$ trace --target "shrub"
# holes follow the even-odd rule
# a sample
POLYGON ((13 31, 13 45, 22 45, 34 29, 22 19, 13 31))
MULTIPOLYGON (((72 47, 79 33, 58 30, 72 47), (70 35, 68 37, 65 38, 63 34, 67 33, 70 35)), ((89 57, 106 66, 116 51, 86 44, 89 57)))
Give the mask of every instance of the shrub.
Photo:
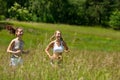
POLYGON ((113 12, 112 13, 110 17, 109 25, 114 29, 118 29, 117 30, 119 29, 120 31, 120 11, 118 10, 117 10, 113 12))
POLYGON ((10 16, 10 18, 17 20, 26 21, 30 21, 32 18, 32 14, 30 13, 29 12, 25 7, 20 7, 22 6, 17 3, 14 3, 14 6, 11 7, 8 11, 8 12, 10 16))

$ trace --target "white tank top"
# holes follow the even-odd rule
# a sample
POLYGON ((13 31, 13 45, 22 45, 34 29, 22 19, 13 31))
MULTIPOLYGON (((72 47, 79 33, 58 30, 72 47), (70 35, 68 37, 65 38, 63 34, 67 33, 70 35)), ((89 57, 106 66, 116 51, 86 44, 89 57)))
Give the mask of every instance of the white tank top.
POLYGON ((64 51, 64 47, 62 41, 61 42, 59 47, 56 42, 54 42, 53 51, 53 53, 62 53, 64 51))

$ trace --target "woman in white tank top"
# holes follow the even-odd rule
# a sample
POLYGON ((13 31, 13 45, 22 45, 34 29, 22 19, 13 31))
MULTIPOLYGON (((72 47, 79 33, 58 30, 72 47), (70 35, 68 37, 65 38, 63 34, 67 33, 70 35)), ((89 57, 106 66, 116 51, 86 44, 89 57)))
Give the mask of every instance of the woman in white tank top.
POLYGON ((51 64, 54 65, 53 62, 54 60, 58 60, 58 62, 62 61, 62 54, 64 51, 68 52, 68 48, 65 42, 62 38, 61 32, 58 30, 57 30, 54 35, 53 35, 51 39, 55 38, 55 40, 51 41, 46 48, 45 51, 51 60, 52 61, 51 64), (51 55, 49 51, 52 47, 53 51, 53 54, 51 55))

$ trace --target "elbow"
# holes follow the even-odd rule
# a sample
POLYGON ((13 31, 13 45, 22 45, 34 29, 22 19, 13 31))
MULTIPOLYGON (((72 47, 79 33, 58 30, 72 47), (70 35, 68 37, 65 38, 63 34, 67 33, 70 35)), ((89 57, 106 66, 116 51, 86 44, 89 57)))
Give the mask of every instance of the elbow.
POLYGON ((11 51, 7 50, 7 53, 11 51))
POLYGON ((45 52, 47 52, 47 49, 45 49, 45 52))
POLYGON ((48 49, 45 49, 45 52, 48 53, 48 49))
POLYGON ((11 50, 9 49, 7 49, 7 53, 11 52, 11 50))

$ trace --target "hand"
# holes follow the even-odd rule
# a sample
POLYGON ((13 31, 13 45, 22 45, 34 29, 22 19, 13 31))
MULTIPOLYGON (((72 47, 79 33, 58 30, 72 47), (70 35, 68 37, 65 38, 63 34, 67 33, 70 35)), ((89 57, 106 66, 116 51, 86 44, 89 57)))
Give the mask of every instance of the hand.
POLYGON ((17 54, 23 52, 20 50, 18 50, 14 52, 17 54))
POLYGON ((27 50, 26 51, 22 51, 23 54, 27 54, 31 51, 27 50))
POLYGON ((53 56, 49 55, 49 58, 52 59, 53 59, 53 56))
POLYGON ((65 50, 66 53, 71 52, 69 50, 65 50))

